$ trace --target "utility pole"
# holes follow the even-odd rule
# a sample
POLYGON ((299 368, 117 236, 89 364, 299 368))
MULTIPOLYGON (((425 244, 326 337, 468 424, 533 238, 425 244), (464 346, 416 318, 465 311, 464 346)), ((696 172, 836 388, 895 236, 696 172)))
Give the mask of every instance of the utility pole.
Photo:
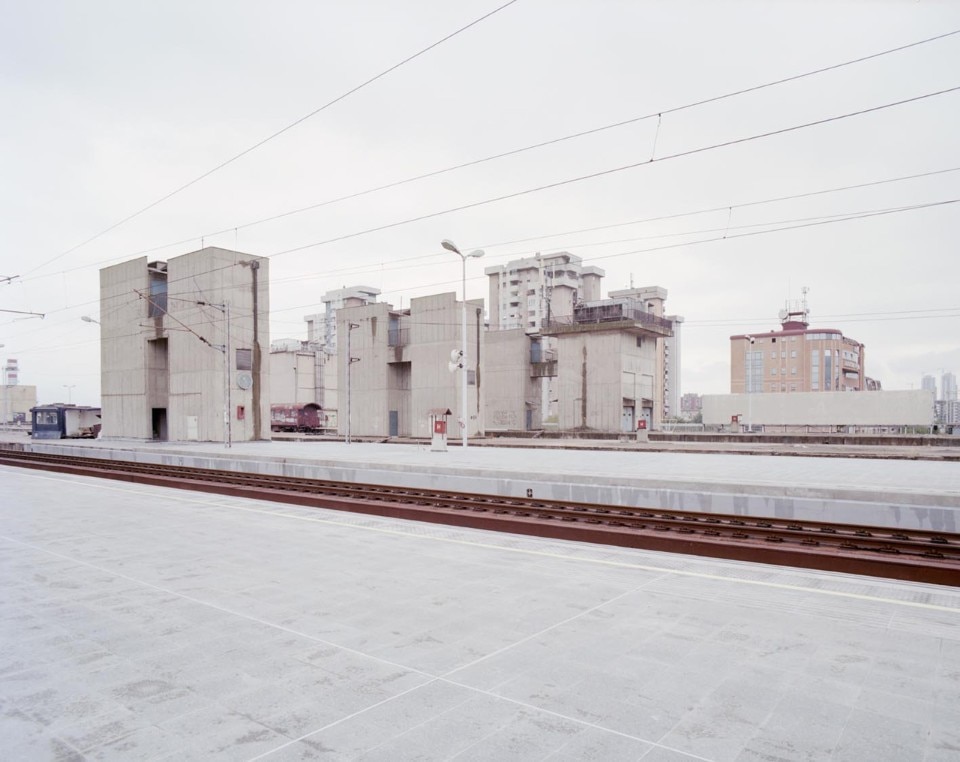
MULTIPOLYGON (((199 301, 198 305, 212 307, 224 313, 225 327, 225 343, 220 345, 209 345, 223 353, 224 363, 224 403, 223 416, 224 432, 223 436, 225 449, 232 447, 232 431, 231 408, 232 404, 230 364, 231 340, 231 324, 229 303, 217 304, 199 301)), ((200 337, 204 342, 210 344, 204 339, 200 337)))
POLYGON ((359 361, 360 358, 354 358, 352 355, 352 330, 359 328, 359 324, 350 322, 348 323, 347 346, 347 409, 346 436, 345 440, 346 444, 351 444, 352 404, 352 364, 359 361))
POLYGON ((467 323, 466 316, 466 295, 465 288, 466 258, 478 258, 484 256, 484 250, 476 250, 468 254, 461 252, 453 242, 445 238, 441 243, 443 248, 460 256, 462 263, 462 290, 461 313, 461 348, 459 352, 459 365, 461 372, 461 414, 460 421, 462 446, 465 450, 468 446, 468 425, 469 421, 467 407, 468 379, 467 341, 466 328, 467 323))
POLYGON ((253 435, 255 440, 262 439, 261 401, 262 389, 260 380, 261 376, 262 354, 259 340, 258 319, 258 273, 260 266, 260 261, 254 260, 240 261, 240 265, 250 267, 252 276, 253 335, 252 358, 252 391, 253 413, 253 435))
POLYGON ((746 375, 745 378, 745 387, 748 398, 747 430, 752 433, 752 397, 753 385, 752 372, 753 352, 752 348, 755 342, 755 337, 748 335, 744 337, 749 341, 746 353, 745 368, 746 375))

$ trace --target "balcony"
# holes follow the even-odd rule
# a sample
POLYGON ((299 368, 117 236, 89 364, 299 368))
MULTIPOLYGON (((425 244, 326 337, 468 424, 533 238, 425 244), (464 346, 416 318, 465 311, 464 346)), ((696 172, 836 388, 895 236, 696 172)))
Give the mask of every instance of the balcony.
POLYGON ((554 317, 544 324, 541 330, 542 335, 557 335, 581 332, 621 330, 663 337, 673 336, 672 322, 642 309, 630 303, 616 302, 607 302, 576 306, 573 316, 554 317))
POLYGON ((410 328, 397 328, 391 327, 388 331, 388 347, 400 347, 408 345, 410 340, 410 328))
POLYGON ((530 378, 557 377, 557 366, 558 364, 556 360, 550 360, 542 362, 532 362, 530 365, 530 378))

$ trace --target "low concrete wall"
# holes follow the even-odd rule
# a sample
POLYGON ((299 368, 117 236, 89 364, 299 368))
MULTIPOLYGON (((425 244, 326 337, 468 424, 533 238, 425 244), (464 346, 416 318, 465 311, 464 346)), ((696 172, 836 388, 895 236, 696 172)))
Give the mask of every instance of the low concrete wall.
POLYGON ((782 444, 808 444, 905 447, 949 447, 960 448, 960 436, 921 435, 839 434, 795 434, 757 431, 747 433, 725 432, 712 433, 708 432, 676 433, 650 432, 650 441, 661 442, 745 443, 782 444))
POLYGON ((752 484, 730 485, 692 479, 664 479, 652 474, 638 474, 604 478, 600 483, 584 475, 482 469, 393 465, 387 462, 341 461, 190 452, 186 450, 99 447, 81 449, 68 443, 32 443, 12 445, 11 449, 140 462, 360 483, 461 491, 504 496, 532 496, 543 499, 629 507, 660 508, 757 517, 792 518, 960 533, 960 495, 919 490, 903 493, 840 486, 752 484))
POLYGON ((739 416, 739 424, 800 426, 811 425, 846 426, 932 426, 935 420, 934 395, 927 389, 906 391, 775 393, 708 395, 702 397, 703 423, 707 425, 729 425, 734 416, 739 416))

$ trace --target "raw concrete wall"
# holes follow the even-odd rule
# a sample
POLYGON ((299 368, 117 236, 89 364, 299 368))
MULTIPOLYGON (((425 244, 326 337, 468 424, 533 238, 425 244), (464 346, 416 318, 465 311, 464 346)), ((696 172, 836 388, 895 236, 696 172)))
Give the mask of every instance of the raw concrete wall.
POLYGON ((658 354, 658 343, 655 338, 641 337, 641 346, 637 346, 637 336, 631 332, 617 330, 562 334, 558 338, 558 407, 560 428, 567 431, 586 429, 607 433, 618 433, 624 429, 624 406, 634 406, 634 420, 642 414, 643 399, 653 400, 652 421, 655 428, 661 419, 658 354))
POLYGON ((361 436, 387 436, 389 428, 390 361, 394 358, 388 340, 391 306, 386 303, 374 303, 362 306, 344 307, 337 310, 337 346, 339 359, 338 384, 341 405, 337 431, 342 435, 361 436), (357 358, 357 362, 350 363, 349 356, 357 358))
POLYGON ((228 303, 230 308, 230 349, 229 365, 231 436, 236 442, 270 438, 269 365, 268 339, 269 335, 269 260, 217 247, 208 247, 202 250, 170 259, 168 263, 169 315, 165 320, 169 341, 169 396, 168 423, 170 440, 192 439, 190 420, 195 418, 198 424, 198 439, 205 441, 217 441, 223 437, 224 398, 224 353, 198 340, 197 333, 213 345, 224 345, 227 339, 224 314, 212 305, 228 303), (259 261, 257 281, 258 342, 260 346, 260 370, 240 371, 237 367, 237 349, 252 350, 256 359, 253 330, 253 272, 241 263, 259 261), (253 387, 244 389, 237 381, 244 371, 254 380, 253 387), (194 333, 172 329, 187 325, 194 333), (256 416, 259 411, 260 431, 255 431, 256 416), (242 407, 243 419, 237 413, 242 407))
POLYGON ((730 424, 732 416, 739 415, 741 424, 766 425, 927 426, 934 422, 934 394, 928 390, 903 391, 776 393, 713 395, 702 395, 703 423, 709 425, 730 424))
POLYGON ((30 408, 37 406, 37 388, 33 385, 10 385, 8 386, 0 386, 0 423, 8 423, 16 420, 18 414, 22 415, 26 422, 30 421, 30 408))
POLYGON ((152 438, 150 402, 147 398, 146 355, 146 339, 158 335, 159 331, 141 327, 155 322, 147 317, 147 302, 140 296, 149 292, 147 257, 135 259, 100 270, 101 396, 103 436, 145 439, 152 438))
POLYGON ((485 387, 486 415, 485 413, 486 431, 521 431, 526 429, 527 408, 533 412, 531 424, 533 429, 541 428, 541 408, 538 379, 531 379, 530 351, 531 341, 522 328, 508 330, 486 332, 484 339, 486 346, 486 361, 482 369, 482 376, 485 387))
POLYGON ((269 439, 269 353, 264 351, 269 333, 269 260, 215 247, 169 259, 166 279, 167 307, 154 317, 149 317, 150 284, 146 256, 101 270, 101 355, 103 436, 148 439, 164 434, 153 430, 152 409, 165 409, 167 439, 217 441, 225 437, 224 412, 229 407, 233 440, 269 439), (223 312, 212 305, 225 303, 231 307, 230 356, 225 378, 224 353, 215 347, 226 343, 227 333, 223 312), (237 366, 237 348, 252 352, 253 370, 241 371, 237 366), (257 306, 257 342, 253 330, 254 292, 257 306), (225 380, 230 384, 230 406, 225 406, 225 380), (255 261, 259 265, 256 276, 251 266, 255 261))
MULTIPOLYGON (((450 371, 451 351, 461 349, 462 303, 452 292, 412 299, 409 318, 410 332, 409 356, 411 360, 411 432, 414 437, 431 437, 429 410, 437 408, 449 408, 452 412, 447 426, 451 440, 461 436, 461 430, 457 422, 461 414, 462 370, 450 371)), ((481 434, 485 426, 481 401, 485 392, 484 361, 483 300, 468 300, 466 305, 467 323, 467 368, 471 371, 480 368, 476 378, 479 383, 467 385, 467 435, 471 437, 481 434)))

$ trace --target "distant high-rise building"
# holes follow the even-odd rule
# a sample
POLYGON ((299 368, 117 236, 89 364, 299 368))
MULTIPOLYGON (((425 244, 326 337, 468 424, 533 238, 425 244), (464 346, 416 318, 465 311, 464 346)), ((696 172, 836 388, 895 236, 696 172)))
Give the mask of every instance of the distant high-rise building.
POLYGON ((337 348, 337 321, 336 314, 338 309, 375 303, 377 296, 381 293, 379 289, 365 286, 354 286, 326 292, 321 298, 325 308, 325 312, 306 316, 304 319, 307 323, 307 340, 310 345, 322 347, 327 354, 336 354, 337 348))
POLYGON ((936 380, 934 376, 930 374, 924 374, 921 379, 921 389, 932 391, 936 400, 937 397, 937 391, 936 380))
POLYGON ((507 264, 488 267, 484 270, 489 280, 489 325, 492 330, 523 328, 529 333, 539 331, 543 323, 552 318, 572 316, 576 304, 600 299, 600 282, 605 273, 601 268, 582 265, 582 258, 567 251, 509 261, 507 264))
POLYGON ((957 394, 957 383, 955 374, 948 372, 944 372, 941 377, 941 399, 945 401, 954 401, 958 399, 957 394))
MULTIPOLYGON (((601 268, 583 265, 581 257, 563 251, 550 254, 538 254, 485 268, 489 290, 489 331, 522 330, 530 336, 542 335, 538 350, 543 358, 555 358, 558 350, 557 323, 575 323, 577 310, 601 304, 601 283, 605 273, 601 268)), ((680 327, 684 317, 677 315, 664 315, 665 289, 655 286, 636 288, 609 291, 609 298, 621 306, 612 309, 640 310, 671 322, 672 328, 657 337, 656 366, 652 375, 659 379, 647 393, 657 396, 653 408, 656 422, 678 414, 681 358, 680 327)), ((551 376, 544 376, 541 381, 540 408, 544 419, 557 417, 557 396, 551 376)))

